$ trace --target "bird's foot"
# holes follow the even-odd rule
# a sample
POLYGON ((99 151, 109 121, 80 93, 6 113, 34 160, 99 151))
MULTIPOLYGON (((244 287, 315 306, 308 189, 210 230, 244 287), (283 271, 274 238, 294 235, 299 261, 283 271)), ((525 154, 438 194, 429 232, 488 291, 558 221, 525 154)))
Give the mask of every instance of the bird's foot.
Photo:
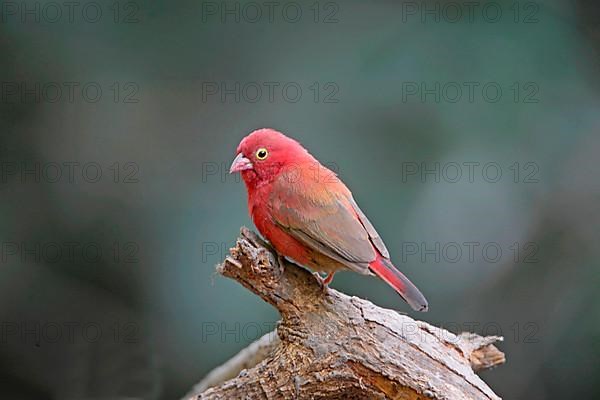
POLYGON ((278 268, 278 272, 280 276, 283 275, 285 268, 285 260, 283 255, 277 254, 278 268))
POLYGON ((331 281, 332 281, 334 274, 334 272, 330 273, 324 278, 317 272, 313 272, 313 274, 317 280, 320 286, 323 293, 327 293, 329 286, 328 286, 331 281))
POLYGON ((316 279, 323 292, 325 292, 325 288, 326 286, 324 283, 324 278, 317 272, 313 272, 313 275, 316 279))

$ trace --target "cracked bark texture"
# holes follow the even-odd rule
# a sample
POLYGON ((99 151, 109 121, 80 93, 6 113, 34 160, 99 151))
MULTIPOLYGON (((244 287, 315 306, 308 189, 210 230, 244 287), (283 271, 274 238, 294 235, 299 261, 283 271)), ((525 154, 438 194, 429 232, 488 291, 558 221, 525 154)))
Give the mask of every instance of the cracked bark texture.
POLYGON ((276 331, 278 339, 262 338, 211 374, 210 379, 202 382, 185 398, 190 400, 213 399, 501 399, 474 373, 505 362, 504 355, 492 344, 502 337, 483 337, 470 333, 455 334, 390 310, 378 307, 366 300, 346 295, 330 288, 324 292, 312 273, 292 263, 284 261, 285 266, 280 266, 276 254, 253 232, 242 227, 241 235, 231 253, 217 269, 222 275, 236 280, 277 309, 282 318, 276 331))

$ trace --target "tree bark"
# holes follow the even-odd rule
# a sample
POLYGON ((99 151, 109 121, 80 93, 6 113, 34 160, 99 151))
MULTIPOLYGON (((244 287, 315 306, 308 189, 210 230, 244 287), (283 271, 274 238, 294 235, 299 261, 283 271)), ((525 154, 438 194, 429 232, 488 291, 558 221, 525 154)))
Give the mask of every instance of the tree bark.
POLYGON ((282 317, 276 331, 278 336, 263 337, 212 373, 187 396, 185 400, 217 399, 501 399, 473 372, 497 366, 505 361, 504 356, 492 343, 502 340, 501 336, 483 337, 470 333, 455 334, 390 310, 378 307, 363 299, 348 296, 330 288, 323 290, 316 278, 307 270, 284 260, 280 266, 277 255, 253 232, 242 227, 241 235, 231 253, 217 269, 222 275, 236 280, 277 309, 282 317))

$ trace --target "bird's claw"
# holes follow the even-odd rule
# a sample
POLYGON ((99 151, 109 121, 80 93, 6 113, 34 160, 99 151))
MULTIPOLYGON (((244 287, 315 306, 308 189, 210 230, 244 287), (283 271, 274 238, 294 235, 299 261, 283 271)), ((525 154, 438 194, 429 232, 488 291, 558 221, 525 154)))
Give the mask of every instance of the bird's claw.
POLYGON ((317 272, 313 272, 313 275, 316 279, 318 283, 322 290, 323 290, 324 286, 323 282, 324 280, 321 275, 317 272))
POLYGON ((328 292, 328 284, 330 280, 328 280, 328 277, 324 278, 317 272, 313 272, 313 277, 314 275, 320 287, 322 292, 325 294, 328 292))
POLYGON ((285 261, 283 256, 279 254, 277 254, 278 268, 278 272, 280 276, 284 273, 285 267, 285 261))

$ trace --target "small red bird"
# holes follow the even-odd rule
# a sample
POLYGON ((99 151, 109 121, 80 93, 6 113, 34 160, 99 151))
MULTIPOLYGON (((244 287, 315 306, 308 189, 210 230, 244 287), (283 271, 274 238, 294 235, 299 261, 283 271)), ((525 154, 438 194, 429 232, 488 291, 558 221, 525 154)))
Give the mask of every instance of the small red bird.
POLYGON ((230 168, 230 173, 240 172, 247 187, 249 213, 260 233, 268 239, 278 253, 314 270, 329 273, 323 282, 326 286, 338 270, 351 270, 367 276, 374 273, 395 289, 406 302, 416 311, 427 311, 428 303, 419 290, 391 263, 388 251, 372 225, 353 199, 351 192, 332 171, 323 166, 296 141, 273 129, 260 129, 251 133, 241 141, 237 149, 237 154, 230 168))

